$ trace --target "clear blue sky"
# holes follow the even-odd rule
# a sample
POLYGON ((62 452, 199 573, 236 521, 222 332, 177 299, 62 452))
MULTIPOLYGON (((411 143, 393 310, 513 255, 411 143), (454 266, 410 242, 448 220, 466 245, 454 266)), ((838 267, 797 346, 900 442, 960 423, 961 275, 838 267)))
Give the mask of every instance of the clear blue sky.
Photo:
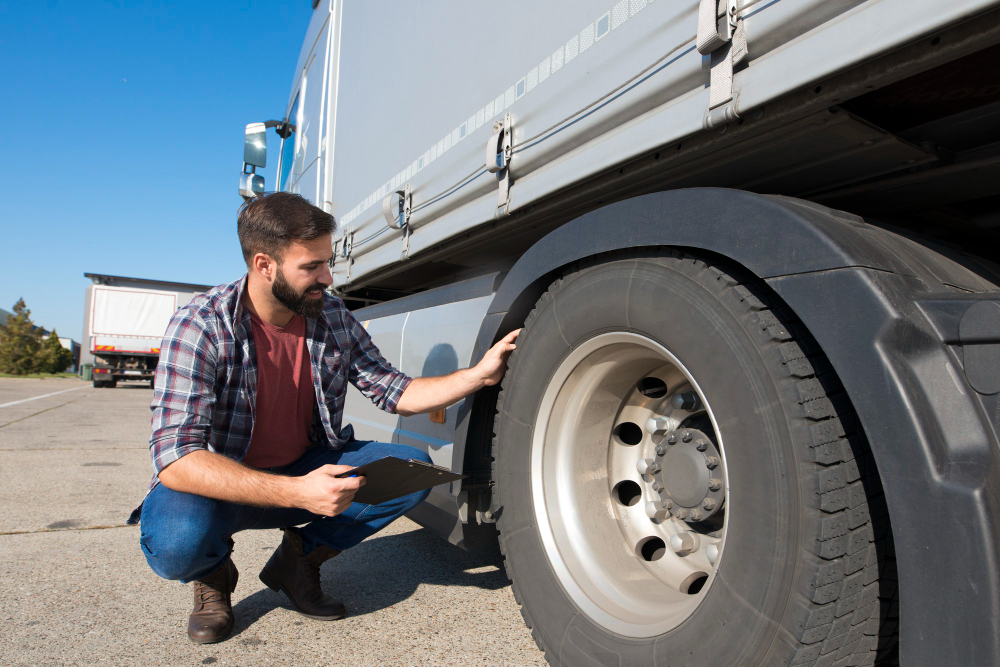
MULTIPOLYGON (((245 124, 282 117, 299 51, 312 12, 310 0, 214 0, 161 2, 38 0, 0 0, 0 125, 0 305, 8 311, 23 296, 37 324, 80 341, 87 272, 216 285, 236 278, 245 271, 235 232, 235 212, 241 202, 237 192, 245 124)), ((270 132, 267 183, 272 188, 277 157, 277 135, 270 132)))

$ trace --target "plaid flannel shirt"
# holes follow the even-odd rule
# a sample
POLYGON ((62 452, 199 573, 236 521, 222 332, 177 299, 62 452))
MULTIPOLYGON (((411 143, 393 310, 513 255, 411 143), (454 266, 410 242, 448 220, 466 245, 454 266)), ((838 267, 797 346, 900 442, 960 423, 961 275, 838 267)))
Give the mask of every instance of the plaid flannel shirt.
MULTIPOLYGON (((167 466, 192 451, 207 450, 241 461, 248 452, 253 427, 257 377, 257 364, 250 317, 242 302, 246 276, 232 283, 219 286, 199 296, 175 313, 167 327, 160 349, 159 363, 155 371, 150 449, 154 472, 149 491, 159 483, 158 474, 167 466)), ((386 362, 363 327, 338 298, 324 294, 325 306, 319 318, 306 318, 306 335, 316 399, 310 441, 336 450, 354 438, 352 425, 341 426, 348 382, 354 385, 379 408, 394 414, 396 405, 412 379, 386 362)), ((132 512, 128 524, 138 523, 142 504, 132 512)))

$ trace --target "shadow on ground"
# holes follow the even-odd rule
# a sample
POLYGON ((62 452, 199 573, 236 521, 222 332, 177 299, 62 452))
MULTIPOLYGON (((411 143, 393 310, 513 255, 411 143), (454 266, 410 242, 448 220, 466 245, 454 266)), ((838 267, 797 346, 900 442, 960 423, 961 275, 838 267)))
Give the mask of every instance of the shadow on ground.
MULTIPOLYGON (((460 586, 496 590, 509 586, 494 529, 486 526, 467 550, 461 549, 424 529, 404 533, 373 537, 327 562, 322 569, 323 591, 344 601, 350 617, 363 616, 394 605, 412 596, 419 585, 460 586)), ((277 608, 292 609, 285 595, 264 588, 239 601, 234 607, 236 626, 231 638, 237 636, 267 614, 277 608)), ((258 572, 247 572, 240 575, 256 578, 258 572)), ((237 556, 238 560, 239 538, 237 534, 237 556)))

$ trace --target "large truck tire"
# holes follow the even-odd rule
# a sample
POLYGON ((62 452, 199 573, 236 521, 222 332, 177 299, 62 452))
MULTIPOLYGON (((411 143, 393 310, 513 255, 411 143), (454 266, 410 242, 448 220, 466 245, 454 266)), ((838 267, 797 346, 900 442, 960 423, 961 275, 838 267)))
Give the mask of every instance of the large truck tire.
POLYGON ((494 509, 507 571, 525 621, 550 664, 568 667, 582 665, 871 665, 884 655, 886 665, 894 660, 897 609, 894 560, 888 516, 874 462, 850 404, 827 360, 804 328, 761 280, 717 260, 667 250, 659 257, 618 257, 571 272, 552 284, 528 317, 502 384, 494 430, 494 509))

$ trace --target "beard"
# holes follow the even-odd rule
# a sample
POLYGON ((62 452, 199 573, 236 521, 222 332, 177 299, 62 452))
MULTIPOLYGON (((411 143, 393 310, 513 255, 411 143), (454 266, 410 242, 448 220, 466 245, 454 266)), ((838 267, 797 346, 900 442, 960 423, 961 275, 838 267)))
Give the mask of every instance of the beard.
POLYGON ((308 293, 317 291, 321 292, 325 290, 325 286, 319 282, 306 288, 301 292, 297 292, 285 279, 279 266, 276 277, 271 287, 272 294, 277 300, 294 313, 305 318, 316 318, 322 313, 324 306, 324 298, 314 299, 307 297, 308 293))

